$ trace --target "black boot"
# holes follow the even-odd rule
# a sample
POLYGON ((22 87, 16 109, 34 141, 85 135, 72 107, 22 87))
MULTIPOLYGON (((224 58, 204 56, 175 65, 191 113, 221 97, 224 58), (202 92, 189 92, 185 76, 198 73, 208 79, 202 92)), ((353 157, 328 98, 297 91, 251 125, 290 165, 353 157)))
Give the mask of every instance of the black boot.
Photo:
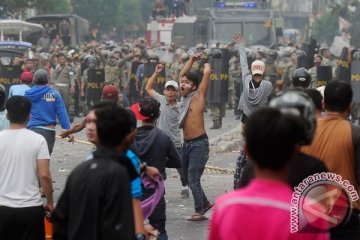
POLYGON ((219 120, 215 120, 214 119, 213 124, 210 128, 211 129, 219 129, 220 128, 220 124, 219 120))
POLYGON ((220 118, 219 121, 219 128, 222 128, 222 118, 220 118))

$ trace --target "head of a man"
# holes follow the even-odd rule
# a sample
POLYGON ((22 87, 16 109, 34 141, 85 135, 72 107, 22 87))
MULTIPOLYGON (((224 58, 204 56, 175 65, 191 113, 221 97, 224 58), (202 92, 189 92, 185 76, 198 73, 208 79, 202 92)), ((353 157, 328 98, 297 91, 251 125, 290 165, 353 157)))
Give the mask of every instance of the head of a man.
POLYGON ((251 65, 251 72, 255 81, 260 81, 264 78, 263 77, 265 70, 265 63, 263 61, 259 60, 255 60, 251 65))
POLYGON ((143 122, 151 124, 155 124, 155 123, 158 117, 159 119, 160 113, 160 103, 155 99, 151 97, 144 97, 137 103, 131 106, 132 111, 135 115, 137 120, 143 121, 143 122))
POLYGON ((288 164, 293 159, 298 148, 298 144, 301 138, 303 128, 298 118, 288 114, 282 114, 278 109, 270 108, 264 108, 255 112, 250 116, 244 129, 244 136, 246 141, 245 150, 256 165, 258 170, 270 170, 274 172, 282 172, 288 164))
POLYGON ((118 94, 119 96, 119 92, 118 88, 114 85, 107 85, 103 87, 102 94, 102 101, 106 100, 107 101, 111 101, 118 102, 119 99, 118 94))
POLYGON ((182 96, 186 97, 189 94, 197 90, 200 83, 200 81, 198 77, 195 73, 191 72, 189 72, 183 76, 180 80, 180 88, 182 96))
POLYGON ((31 84, 33 80, 33 74, 30 72, 23 72, 20 77, 20 79, 21 83, 26 84, 31 84))
POLYGON ((66 61, 66 57, 65 54, 61 53, 57 55, 58 62, 61 66, 65 65, 66 61))
POLYGON ((9 98, 7 102, 6 103, 7 117, 11 124, 26 124, 30 118, 31 104, 30 100, 26 97, 22 96, 14 96, 10 98, 9 98))
POLYGON ((353 93, 351 86, 345 82, 341 81, 333 81, 329 83, 328 83, 324 91, 324 98, 325 110, 331 112, 347 113, 350 114, 351 110, 351 105, 353 93))
POLYGON ((176 97, 178 89, 178 83, 172 80, 165 82, 165 87, 163 92, 165 97, 168 102, 171 102, 176 101, 176 97))
POLYGON ((43 69, 41 69, 37 70, 34 74, 34 83, 37 85, 47 85, 48 83, 49 76, 47 71, 43 69))
POLYGON ((305 89, 309 87, 311 82, 311 76, 310 72, 306 69, 302 67, 295 70, 292 77, 292 83, 294 88, 305 89))
POLYGON ((119 106, 114 102, 101 102, 94 105, 92 109, 89 113, 86 118, 86 133, 89 141, 97 145, 113 148, 120 146, 123 142, 126 137, 131 131, 131 122, 130 117, 126 110, 119 106))

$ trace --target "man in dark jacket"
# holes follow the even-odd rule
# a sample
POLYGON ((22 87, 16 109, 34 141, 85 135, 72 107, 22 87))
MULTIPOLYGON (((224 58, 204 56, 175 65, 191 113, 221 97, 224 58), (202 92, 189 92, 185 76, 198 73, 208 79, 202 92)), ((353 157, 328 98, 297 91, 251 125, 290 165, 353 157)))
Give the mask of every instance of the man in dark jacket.
POLYGON ((105 239, 109 240, 122 239, 131 240, 135 238, 134 223, 129 181, 135 178, 137 175, 134 169, 121 151, 121 147, 125 137, 129 134, 131 127, 130 117, 126 110, 120 107, 115 103, 110 103, 101 104, 101 107, 94 106, 95 114, 95 118, 86 118, 86 124, 96 124, 98 143, 96 151, 93 154, 93 159, 82 163, 74 169, 68 178, 65 188, 59 200, 53 215, 52 219, 54 226, 54 239, 64 239, 73 240, 81 239, 94 240, 105 239), (115 129, 117 134, 113 134, 115 129))
MULTIPOLYGON (((153 98, 147 97, 142 99, 139 103, 133 105, 131 109, 135 114, 137 119, 142 121, 142 126, 138 128, 133 146, 133 150, 137 153, 142 162, 150 166, 156 167, 166 179, 165 167, 174 168, 181 168, 181 161, 180 156, 174 144, 165 132, 156 127, 156 121, 160 115, 160 103, 153 98)), ((160 232, 158 239, 163 240, 167 240, 168 238, 165 227, 166 217, 166 208, 164 196, 163 196, 156 207, 149 219, 150 224, 160 232)), ((154 193, 154 189, 144 189, 144 198, 146 199, 154 193)))

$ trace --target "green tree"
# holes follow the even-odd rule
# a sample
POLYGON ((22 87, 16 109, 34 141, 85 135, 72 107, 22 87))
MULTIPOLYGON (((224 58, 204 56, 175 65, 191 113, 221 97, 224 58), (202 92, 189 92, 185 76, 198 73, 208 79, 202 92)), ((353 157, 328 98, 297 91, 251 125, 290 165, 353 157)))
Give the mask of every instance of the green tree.
POLYGON ((28 8, 32 8, 36 9, 39 13, 67 13, 71 11, 71 6, 69 0, 55 0, 57 1, 51 0, 1 0, 0 5, 5 10, 3 11, 9 14, 9 15, 13 17, 17 16, 21 13, 26 9, 28 8))
POLYGON ((339 27, 338 23, 339 19, 339 15, 335 14, 330 11, 327 11, 326 13, 315 21, 312 28, 313 30, 313 35, 317 40, 319 43, 324 42, 328 43, 326 44, 331 44, 335 36, 339 35, 339 27))
POLYGON ((72 5, 74 13, 75 13, 84 18, 90 21, 91 25, 99 25, 102 31, 106 31, 110 30, 119 23, 120 17, 118 13, 121 0, 72 0, 72 5))

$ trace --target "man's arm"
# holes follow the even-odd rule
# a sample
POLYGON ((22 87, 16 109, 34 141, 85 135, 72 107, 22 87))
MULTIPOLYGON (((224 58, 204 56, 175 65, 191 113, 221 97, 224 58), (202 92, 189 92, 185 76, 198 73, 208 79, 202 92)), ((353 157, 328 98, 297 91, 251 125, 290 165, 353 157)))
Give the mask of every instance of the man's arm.
POLYGON ((190 71, 192 66, 195 61, 199 59, 202 55, 202 53, 199 53, 192 55, 189 60, 186 64, 182 69, 180 72, 179 77, 179 83, 181 79, 181 78, 190 71))
POLYGON ((77 133, 81 131, 85 128, 85 124, 84 121, 79 122, 74 124, 73 125, 69 130, 65 130, 60 133, 60 136, 63 138, 65 138, 72 134, 77 133))
POLYGON ((243 85, 243 89, 245 89, 245 87, 249 82, 251 79, 251 73, 248 67, 248 62, 246 56, 245 44, 245 40, 243 36, 239 33, 234 36, 233 40, 236 44, 237 49, 238 49, 240 61, 240 65, 242 74, 243 85), (250 78, 247 77, 250 76, 250 78))
POLYGON ((38 177, 40 182, 41 187, 47 201, 46 205, 45 206, 48 211, 53 212, 54 208, 53 203, 53 194, 52 190, 53 190, 52 184, 52 180, 49 167, 49 159, 38 159, 37 162, 38 177))
POLYGON ((158 64, 154 72, 150 78, 148 80, 145 89, 148 94, 152 97, 154 97, 157 93, 154 89, 154 84, 160 73, 164 68, 164 65, 162 64, 158 64))
POLYGON ((60 94, 58 93, 56 93, 55 98, 55 108, 57 116, 60 122, 61 127, 66 130, 70 129, 70 123, 67 111, 63 100, 60 94))
POLYGON ((205 63, 204 66, 203 77, 201 83, 200 82, 198 93, 200 97, 205 98, 206 96, 207 91, 209 83, 210 76, 212 72, 212 69, 210 64, 209 63, 205 63))

